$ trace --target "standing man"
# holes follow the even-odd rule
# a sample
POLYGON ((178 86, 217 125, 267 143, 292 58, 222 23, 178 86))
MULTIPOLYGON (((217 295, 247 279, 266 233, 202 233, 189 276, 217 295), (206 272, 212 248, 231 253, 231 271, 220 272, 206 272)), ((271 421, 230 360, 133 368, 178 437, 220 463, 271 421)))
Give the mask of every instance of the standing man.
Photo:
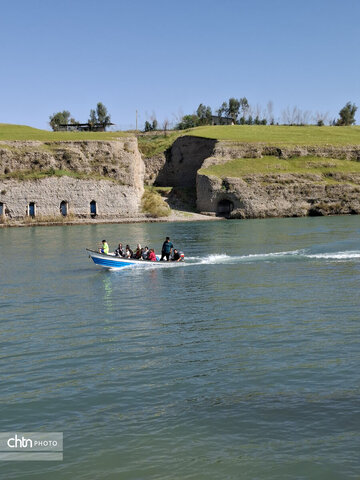
POLYGON ((170 237, 166 237, 166 239, 162 247, 162 252, 161 256, 160 261, 163 261, 164 257, 169 261, 170 255, 173 248, 173 245, 170 240, 170 237))

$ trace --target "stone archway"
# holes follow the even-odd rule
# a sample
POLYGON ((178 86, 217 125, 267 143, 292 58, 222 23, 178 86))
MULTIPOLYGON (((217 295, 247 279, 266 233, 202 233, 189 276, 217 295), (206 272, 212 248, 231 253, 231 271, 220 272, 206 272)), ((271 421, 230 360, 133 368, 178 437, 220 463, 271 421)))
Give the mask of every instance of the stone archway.
POLYGON ((66 201, 62 201, 60 204, 60 211, 61 215, 65 217, 66 215, 67 217, 68 211, 68 202, 66 201))
POLYGON ((230 215, 230 214, 234 208, 234 206, 233 202, 227 199, 223 199, 218 202, 216 212, 218 216, 222 216, 226 217, 230 215))
POLYGON ((94 201, 93 199, 90 203, 90 214, 92 218, 96 217, 97 213, 97 207, 95 199, 94 201))

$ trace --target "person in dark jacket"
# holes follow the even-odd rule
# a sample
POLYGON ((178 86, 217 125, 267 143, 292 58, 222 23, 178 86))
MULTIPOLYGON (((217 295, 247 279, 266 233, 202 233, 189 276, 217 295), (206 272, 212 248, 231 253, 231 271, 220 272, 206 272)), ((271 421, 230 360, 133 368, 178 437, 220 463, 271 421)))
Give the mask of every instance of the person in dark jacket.
POLYGON ((171 258, 172 261, 181 262, 179 261, 184 261, 184 254, 183 252, 178 250, 174 248, 172 257, 171 258))
POLYGON ((166 239, 163 244, 162 248, 162 252, 160 260, 161 262, 165 258, 166 258, 168 262, 173 248, 173 245, 170 240, 170 237, 166 237, 166 239))
POLYGON ((119 243, 118 247, 117 248, 114 253, 115 253, 116 256, 124 257, 125 255, 124 249, 122 243, 119 243))

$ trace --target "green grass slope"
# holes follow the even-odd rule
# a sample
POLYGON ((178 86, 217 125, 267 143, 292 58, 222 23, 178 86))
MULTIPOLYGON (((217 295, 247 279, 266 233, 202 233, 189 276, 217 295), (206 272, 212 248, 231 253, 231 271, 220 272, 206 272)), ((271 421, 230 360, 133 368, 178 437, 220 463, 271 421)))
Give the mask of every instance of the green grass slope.
POLYGON ((224 164, 204 168, 199 171, 200 174, 211 175, 217 176, 221 178, 230 177, 241 177, 254 174, 303 174, 312 175, 314 174, 321 175, 329 181, 332 181, 332 176, 337 173, 344 174, 356 174, 360 173, 360 162, 311 156, 299 157, 295 157, 288 159, 282 159, 272 156, 266 156, 262 158, 247 158, 231 160, 224 164))
POLYGON ((116 140, 116 138, 128 136, 133 134, 126 132, 55 132, 38 129, 27 126, 8 124, 4 124, 0 123, 0 141, 41 141, 45 142, 58 141, 70 141, 93 140, 116 140))
POLYGON ((259 126, 236 125, 232 126, 210 126, 198 127, 187 132, 187 135, 197 136, 219 140, 247 143, 256 143, 260 142, 268 144, 280 146, 293 145, 334 145, 338 146, 347 145, 360 145, 360 126, 344 127, 332 127, 326 126, 322 127, 314 126, 259 126))

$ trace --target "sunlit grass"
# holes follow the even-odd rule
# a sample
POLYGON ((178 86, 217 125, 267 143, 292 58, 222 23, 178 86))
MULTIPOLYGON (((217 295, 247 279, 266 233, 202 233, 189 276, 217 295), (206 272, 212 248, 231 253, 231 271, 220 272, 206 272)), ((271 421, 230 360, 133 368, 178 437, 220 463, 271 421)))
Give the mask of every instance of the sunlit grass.
POLYGON ((186 134, 190 135, 220 140, 248 143, 263 143, 276 145, 280 146, 285 145, 360 145, 360 126, 344 127, 340 127, 326 126, 322 127, 314 126, 261 126, 255 125, 251 126, 245 125, 236 125, 232 126, 206 126, 193 129, 186 134))
POLYGON ((266 156, 262 158, 247 158, 231 160, 224 164, 204 168, 199 171, 200 174, 213 175, 221 178, 230 177, 240 177, 251 174, 305 174, 310 175, 314 174, 326 176, 336 173, 347 174, 356 173, 360 173, 360 162, 311 156, 283 159, 272 156, 266 156))
POLYGON ((32 127, 20 125, 4 124, 0 124, 0 141, 40 141, 44 142, 61 141, 101 140, 115 140, 120 137, 133 136, 131 133, 118 131, 119 132, 56 132, 38 129, 32 127))

